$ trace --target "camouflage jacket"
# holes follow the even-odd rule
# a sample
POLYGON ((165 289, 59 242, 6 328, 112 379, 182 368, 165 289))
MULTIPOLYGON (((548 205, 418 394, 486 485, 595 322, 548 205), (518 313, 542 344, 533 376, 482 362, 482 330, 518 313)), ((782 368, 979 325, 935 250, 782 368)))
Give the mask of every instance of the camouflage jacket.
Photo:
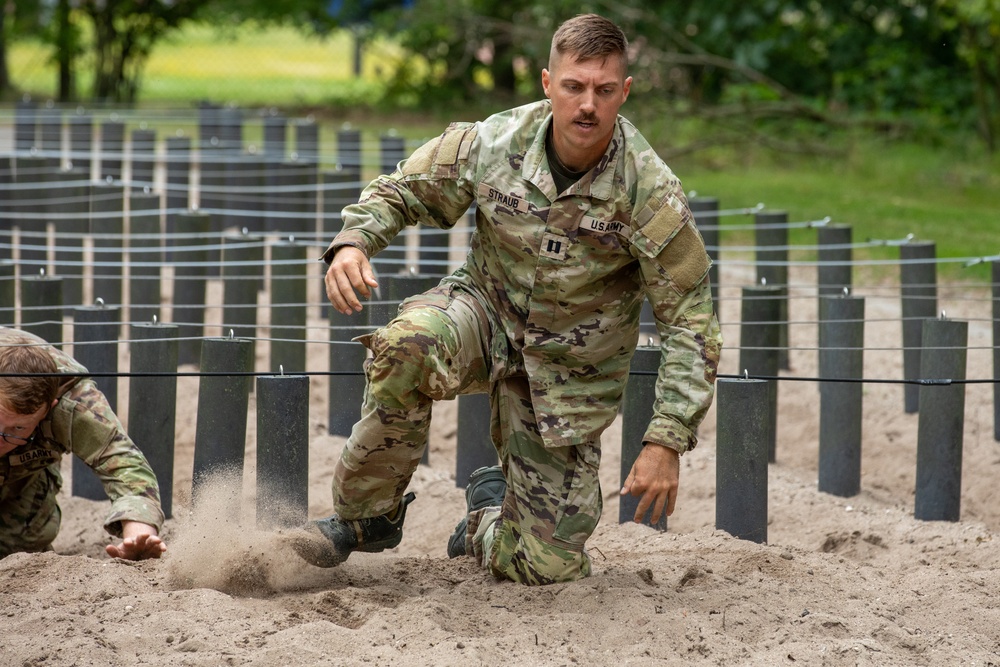
MULTIPOLYGON (((126 433, 118 418, 92 379, 85 377, 87 369, 58 348, 47 347, 60 371, 81 376, 67 379, 57 403, 39 425, 35 439, 27 444, 17 447, 0 459, 0 512, 5 512, 14 506, 23 505, 23 499, 14 496, 32 476, 50 474, 60 480, 60 462, 63 454, 76 454, 97 474, 112 504, 104 526, 109 533, 121 537, 121 520, 142 521, 161 529, 164 517, 161 507, 157 480, 144 455, 126 433)), ((8 339, 10 330, 0 327, 0 346, 8 339)), ((38 498, 36 503, 54 503, 56 498, 38 498)), ((19 507, 19 512, 29 512, 42 508, 19 507)), ((39 344, 45 344, 42 339, 36 337, 39 344)))
POLYGON ((477 208, 471 250, 463 266, 442 281, 442 289, 459 287, 478 296, 492 321, 493 380, 515 373, 527 373, 540 432, 547 446, 563 446, 595 441, 616 416, 638 338, 640 310, 645 295, 652 305, 662 350, 653 415, 643 440, 685 451, 696 444, 695 430, 712 402, 722 341, 707 279, 710 261, 679 181, 630 122, 620 116, 603 160, 566 191, 557 193, 546 155, 545 138, 552 115, 546 100, 499 113, 480 123, 452 123, 443 134, 420 147, 391 174, 377 178, 363 191, 360 203, 343 209, 344 227, 323 256, 329 261, 337 247, 353 244, 372 258, 407 225, 421 224, 451 229, 474 203, 477 208))

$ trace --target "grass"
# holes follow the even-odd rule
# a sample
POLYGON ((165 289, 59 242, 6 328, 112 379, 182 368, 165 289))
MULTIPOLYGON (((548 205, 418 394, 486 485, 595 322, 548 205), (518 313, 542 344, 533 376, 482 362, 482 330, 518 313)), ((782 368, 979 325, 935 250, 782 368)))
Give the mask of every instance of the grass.
MULTIPOLYGON (((671 166, 689 190, 719 198, 721 208, 736 208, 763 203, 767 209, 787 211, 791 221, 820 220, 829 217, 832 222, 852 225, 853 241, 903 239, 912 234, 915 240, 934 241, 938 258, 969 258, 1000 255, 1000 158, 955 146, 938 148, 912 143, 885 142, 870 136, 855 137, 840 157, 824 157, 756 155, 719 163, 696 156, 675 161, 671 166)), ((990 272, 986 263, 967 269, 962 262, 940 264, 939 273, 951 280, 988 281, 990 272)), ((858 259, 898 259, 898 250, 890 246, 855 252, 858 259)), ((798 230, 790 235, 791 244, 815 244, 815 230, 798 230)), ((747 218, 735 221, 746 225, 747 218)))
MULTIPOLYGON (((277 104, 282 106, 347 105, 376 101, 382 96, 385 76, 398 58, 398 51, 389 43, 377 41, 367 45, 360 79, 354 76, 354 41, 350 32, 339 31, 326 38, 306 36, 288 27, 245 27, 237 31, 223 31, 207 25, 193 24, 167 37, 156 46, 144 70, 140 95, 142 104, 168 103, 183 100, 209 99, 229 103, 263 106, 277 104)), ((20 87, 42 97, 55 95, 56 72, 49 46, 34 41, 17 41, 10 46, 9 60, 12 77, 20 87)), ((89 60, 81 60, 78 69, 80 90, 90 89, 89 60)))
MULTIPOLYGON (((977 151, 975 142, 952 138, 936 146, 913 142, 893 142, 864 134, 835 136, 827 140, 832 155, 782 154, 752 146, 704 151, 667 160, 688 191, 718 197, 723 209, 764 204, 767 208, 787 211, 792 221, 829 219, 852 225, 854 240, 915 238, 935 241, 940 258, 975 257, 1000 253, 1000 158, 977 151)), ((468 108, 450 110, 450 118, 437 113, 373 112, 382 96, 387 73, 395 67, 399 54, 390 43, 378 42, 367 48, 362 77, 353 77, 353 39, 344 31, 322 40, 303 36, 287 28, 247 29, 227 33, 195 24, 168 38, 154 50, 143 79, 139 111, 184 106, 188 125, 154 113, 148 123, 170 134, 179 129, 192 135, 191 102, 203 99, 249 107, 281 107, 290 114, 313 113, 322 126, 323 151, 333 154, 336 130, 346 122, 362 130, 369 149, 389 127, 413 142, 440 132, 450 120, 474 120, 509 104, 483 99, 468 108)), ((670 125, 669 115, 653 111, 652 106, 634 95, 623 110, 665 156, 683 140, 714 131, 702 123, 670 125)), ((16 83, 44 99, 54 94, 55 74, 48 49, 37 43, 18 41, 10 46, 10 69, 16 83)), ((941 265, 940 272, 950 280, 988 281, 988 265, 965 268, 957 263, 941 265)), ((814 230, 800 230, 790 235, 793 244, 815 244, 814 230)), ((750 242, 750 232, 723 233, 723 242, 750 242)), ((894 247, 869 251, 872 259, 899 257, 894 247)), ((259 128, 251 123, 244 133, 247 143, 259 140, 259 128)), ((748 216, 724 219, 732 224, 748 224, 748 216)))

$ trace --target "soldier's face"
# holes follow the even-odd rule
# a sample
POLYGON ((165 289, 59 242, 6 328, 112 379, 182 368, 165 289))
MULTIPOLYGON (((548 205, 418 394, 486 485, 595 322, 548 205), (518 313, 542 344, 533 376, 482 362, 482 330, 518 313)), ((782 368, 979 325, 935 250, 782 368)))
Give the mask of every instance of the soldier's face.
POLYGON ((48 412, 50 406, 44 405, 35 412, 29 415, 23 415, 12 411, 4 406, 4 402, 0 399, 0 435, 0 451, 8 450, 15 446, 25 444, 35 431, 48 412))
POLYGON ((553 136, 557 155, 564 165, 575 171, 582 171, 595 165, 606 149, 613 134, 618 111, 628 96, 632 78, 624 76, 624 64, 617 58, 578 60, 571 54, 554 57, 550 63, 552 70, 542 69, 542 83, 545 94, 551 100, 553 115, 553 136))

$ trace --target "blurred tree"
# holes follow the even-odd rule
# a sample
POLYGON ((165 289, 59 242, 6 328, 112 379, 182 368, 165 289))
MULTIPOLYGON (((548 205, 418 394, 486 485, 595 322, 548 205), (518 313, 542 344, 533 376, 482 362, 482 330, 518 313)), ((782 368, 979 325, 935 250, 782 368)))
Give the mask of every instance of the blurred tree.
POLYGON ((421 104, 447 104, 455 101, 476 99, 486 89, 495 97, 508 98, 529 92, 537 95, 539 71, 546 61, 552 32, 562 17, 595 10, 598 3, 555 0, 545 3, 534 0, 509 0, 499 3, 488 0, 416 0, 411 6, 384 12, 374 17, 374 29, 395 39, 405 50, 427 62, 429 74, 421 74, 412 60, 400 63, 391 86, 391 96, 419 100, 421 104))
POLYGON ((79 27, 72 21, 70 0, 57 0, 53 19, 50 29, 52 33, 51 39, 55 47, 55 57, 58 69, 58 101, 64 103, 74 100, 76 96, 75 73, 75 62, 82 50, 79 27))
POLYGON ((97 100, 125 103, 135 102, 143 68, 155 43, 167 33, 193 17, 212 0, 76 0, 81 11, 93 23, 94 79, 93 97, 97 100))
POLYGON ((959 35, 958 53, 971 71, 975 89, 974 99, 977 112, 977 130, 991 152, 995 151, 1000 140, 1000 0, 937 0, 947 24, 957 30, 959 35))
POLYGON ((37 35, 42 32, 44 24, 48 22, 49 18, 46 8, 40 0, 0 0, 0 99, 8 99, 16 92, 14 82, 10 79, 7 56, 7 46, 13 36, 37 35))

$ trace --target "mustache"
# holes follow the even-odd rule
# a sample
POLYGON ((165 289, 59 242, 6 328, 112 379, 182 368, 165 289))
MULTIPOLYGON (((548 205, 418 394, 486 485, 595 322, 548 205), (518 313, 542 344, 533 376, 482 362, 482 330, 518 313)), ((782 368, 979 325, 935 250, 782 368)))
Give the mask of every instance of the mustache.
POLYGON ((587 114, 582 114, 574 118, 573 121, 574 123, 579 122, 597 123, 598 120, 595 114, 585 113, 587 114))

